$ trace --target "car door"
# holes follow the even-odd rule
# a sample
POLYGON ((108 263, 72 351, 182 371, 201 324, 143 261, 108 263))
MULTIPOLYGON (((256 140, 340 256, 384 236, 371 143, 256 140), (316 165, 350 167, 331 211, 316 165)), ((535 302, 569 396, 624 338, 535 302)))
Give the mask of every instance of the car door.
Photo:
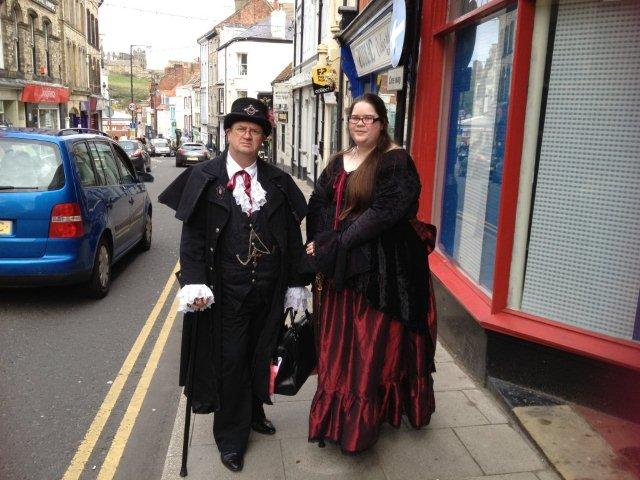
POLYGON ((137 242, 142 236, 144 227, 145 215, 145 196, 146 188, 144 184, 138 181, 133 165, 124 151, 118 145, 112 145, 114 152, 121 174, 121 184, 125 186, 129 196, 130 214, 130 238, 131 242, 137 242))
POLYGON ((110 144, 106 142, 94 140, 91 144, 92 152, 94 156, 96 168, 102 180, 103 185, 102 192, 107 209, 107 215, 112 228, 113 240, 114 258, 126 250, 131 241, 130 214, 130 197, 127 188, 120 181, 120 172, 110 144))

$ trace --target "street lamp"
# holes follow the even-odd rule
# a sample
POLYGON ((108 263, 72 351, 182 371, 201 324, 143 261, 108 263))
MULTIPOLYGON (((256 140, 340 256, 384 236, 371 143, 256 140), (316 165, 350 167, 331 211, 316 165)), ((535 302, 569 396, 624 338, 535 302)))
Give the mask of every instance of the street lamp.
MULTIPOLYGON (((151 46, 149 45, 134 44, 130 44, 130 86, 131 100, 131 104, 135 104, 134 98, 133 85, 133 47, 140 47, 151 48, 151 46)), ((135 125, 135 116, 136 112, 134 108, 131 112, 132 120, 132 125, 135 125)))

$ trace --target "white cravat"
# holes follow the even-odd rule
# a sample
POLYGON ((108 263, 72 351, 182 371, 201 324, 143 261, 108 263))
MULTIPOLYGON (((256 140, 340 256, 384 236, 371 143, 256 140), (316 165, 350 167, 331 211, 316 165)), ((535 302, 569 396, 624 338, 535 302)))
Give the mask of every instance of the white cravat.
POLYGON ((248 167, 243 169, 233 158, 229 152, 227 152, 226 166, 228 177, 231 180, 237 172, 244 170, 251 176, 251 199, 244 190, 244 181, 241 175, 235 178, 235 186, 232 193, 237 205, 239 205, 244 213, 249 214, 258 211, 266 202, 266 193, 257 178, 258 170, 257 161, 248 167))

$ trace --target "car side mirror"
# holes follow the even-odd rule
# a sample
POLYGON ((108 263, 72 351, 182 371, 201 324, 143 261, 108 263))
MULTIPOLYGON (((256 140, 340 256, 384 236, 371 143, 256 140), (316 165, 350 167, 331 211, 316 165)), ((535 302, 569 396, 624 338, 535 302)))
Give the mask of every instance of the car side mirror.
POLYGON ((153 175, 150 174, 145 172, 138 172, 138 174, 137 175, 139 180, 146 183, 150 183, 154 182, 154 178, 153 175))

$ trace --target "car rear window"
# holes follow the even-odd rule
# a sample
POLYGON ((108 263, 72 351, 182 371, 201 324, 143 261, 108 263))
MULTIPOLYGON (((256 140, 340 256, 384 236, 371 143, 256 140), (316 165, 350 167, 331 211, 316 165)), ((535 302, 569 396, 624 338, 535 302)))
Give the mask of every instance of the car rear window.
POLYGON ((139 148, 136 142, 130 141, 122 141, 118 143, 124 150, 128 152, 136 149, 139 148))
POLYGON ((164 139, 154 139, 150 141, 156 146, 165 147, 163 146, 168 146, 168 141, 164 139))
POLYGON ((33 140, 28 140, 9 138, 2 138, 0 142, 0 193, 15 190, 55 190, 64 186, 65 179, 63 165, 58 146, 52 143, 33 140))
POLYGON ((201 150, 205 148, 204 145, 198 144, 185 144, 181 147, 185 150, 201 150))

